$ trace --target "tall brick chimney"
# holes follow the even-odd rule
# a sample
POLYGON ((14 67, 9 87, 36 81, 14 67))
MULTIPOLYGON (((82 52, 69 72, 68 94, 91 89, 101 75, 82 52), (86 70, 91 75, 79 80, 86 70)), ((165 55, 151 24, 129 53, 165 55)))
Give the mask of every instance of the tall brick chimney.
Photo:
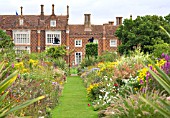
POLYGON ((91 31, 91 26, 90 15, 92 14, 84 14, 85 18, 84 22, 85 30, 86 31, 91 31))
POLYGON ((130 18, 132 21, 132 15, 131 13, 130 18))
POLYGON ((41 5, 41 10, 40 19, 43 20, 44 20, 44 5, 41 5))
POLYGON ((23 10, 22 12, 23 7, 21 5, 20 9, 21 7, 21 17, 23 14, 23 10))
POLYGON ((121 25, 122 23, 122 17, 116 17, 116 25, 121 25))
POLYGON ((67 18, 69 18, 69 6, 67 4, 67 18))
POLYGON ((52 4, 52 15, 55 15, 54 10, 54 4, 52 4))
POLYGON ((114 25, 114 21, 109 21, 109 25, 113 25, 112 26, 114 25))

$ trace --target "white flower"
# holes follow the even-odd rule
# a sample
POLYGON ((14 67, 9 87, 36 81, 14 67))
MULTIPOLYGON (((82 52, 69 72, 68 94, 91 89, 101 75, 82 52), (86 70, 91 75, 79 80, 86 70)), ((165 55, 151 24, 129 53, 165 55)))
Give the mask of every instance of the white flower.
POLYGON ((102 99, 102 97, 103 96, 99 95, 99 99, 102 99))
POLYGON ((46 118, 44 116, 40 116, 37 118, 46 118))
POLYGON ((112 110, 111 114, 115 114, 112 110))
POLYGON ((106 85, 109 87, 110 85, 110 83, 106 85))

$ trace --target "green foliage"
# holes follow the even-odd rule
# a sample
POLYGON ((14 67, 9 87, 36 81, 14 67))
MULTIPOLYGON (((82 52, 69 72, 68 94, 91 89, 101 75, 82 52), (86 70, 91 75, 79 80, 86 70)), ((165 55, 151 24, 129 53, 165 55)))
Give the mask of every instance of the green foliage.
POLYGON ((133 50, 137 47, 140 46, 142 51, 145 53, 147 52, 152 53, 152 52, 154 49, 154 45, 159 44, 163 42, 168 43, 170 43, 170 41, 168 37, 164 31, 163 32, 159 26, 165 26, 165 29, 169 29, 168 24, 168 20, 166 20, 163 17, 154 15, 152 16, 148 15, 142 17, 138 16, 135 20, 129 19, 125 19, 123 23, 117 30, 115 34, 122 43, 118 48, 118 50, 121 54, 126 53, 128 53, 129 50, 133 50))
POLYGON ((92 56, 97 57, 98 55, 98 44, 94 43, 89 43, 87 44, 86 45, 86 57, 88 57, 92 56))
POLYGON ((14 45, 13 41, 12 41, 10 36, 9 36, 2 30, 0 30, 0 60, 9 60, 10 61, 15 59, 15 54, 16 56, 14 49, 13 50, 14 45))
POLYGON ((66 47, 64 46, 54 46, 47 49, 47 55, 53 58, 55 58, 62 57, 66 55, 66 47))
POLYGON ((112 62, 117 61, 115 60, 119 57, 117 53, 118 52, 114 52, 104 51, 106 52, 102 53, 102 55, 98 57, 98 61, 101 62, 112 62))
POLYGON ((164 43, 160 44, 158 44, 154 45, 154 49, 152 55, 155 57, 160 57, 162 53, 169 54, 170 54, 170 44, 164 43))
POLYGON ((0 30, 0 39, 1 37, 0 44, 0 48, 5 48, 3 49, 11 48, 15 45, 14 44, 11 39, 10 36, 9 36, 2 30, 0 30))
POLYGON ((61 57, 60 57, 56 59, 53 59, 53 61, 54 65, 58 67, 64 71, 66 71, 64 72, 68 74, 69 69, 68 65, 65 60, 61 57))
POLYGON ((82 68, 94 65, 99 61, 93 56, 88 56, 90 57, 85 57, 82 61, 80 65, 81 67, 82 68))

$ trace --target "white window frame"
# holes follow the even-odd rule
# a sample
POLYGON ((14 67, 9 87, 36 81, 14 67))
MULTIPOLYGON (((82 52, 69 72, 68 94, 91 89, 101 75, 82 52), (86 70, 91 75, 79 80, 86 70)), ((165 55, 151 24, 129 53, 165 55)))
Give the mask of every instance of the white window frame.
POLYGON ((27 51, 30 55, 31 51, 30 46, 15 46, 14 48, 16 53, 22 53, 22 51, 27 51))
POLYGON ((80 39, 76 39, 75 42, 75 47, 82 47, 82 40, 80 39))
POLYGON ((56 20, 50 20, 50 27, 56 27, 56 20))
POLYGON ((82 61, 82 52, 75 52, 75 65, 79 65, 82 61), (78 64, 76 54, 79 53, 80 53, 81 59, 79 63, 78 64))
POLYGON ((45 34, 46 33, 45 41, 46 39, 45 43, 46 41, 46 45, 61 45, 61 31, 55 30, 57 31, 46 30, 45 34), (60 41, 59 44, 52 44, 54 43, 54 39, 56 35, 58 39, 59 38, 60 41))
POLYGON ((110 39, 110 47, 117 47, 117 40, 116 39, 112 39, 111 41, 110 39), (115 43, 113 43, 114 40, 115 43))
POLYGON ((30 45, 30 32, 32 31, 28 30, 13 30, 13 36, 14 44, 23 44, 30 45))
POLYGON ((19 18, 19 24, 22 25, 24 24, 24 21, 22 17, 20 20, 19 18))

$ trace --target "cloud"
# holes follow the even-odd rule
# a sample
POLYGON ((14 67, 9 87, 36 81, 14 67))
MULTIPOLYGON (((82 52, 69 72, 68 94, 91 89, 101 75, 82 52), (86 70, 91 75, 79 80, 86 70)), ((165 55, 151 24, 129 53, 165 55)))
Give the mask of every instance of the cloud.
POLYGON ((154 15, 152 14, 165 16, 165 15, 169 14, 170 9, 169 4, 170 6, 170 0, 1 0, 0 9, 0 14, 15 14, 16 10, 20 15, 20 6, 23 6, 23 14, 32 14, 36 15, 40 14, 40 5, 44 3, 44 10, 45 14, 51 14, 51 5, 55 3, 55 13, 58 15, 62 14, 66 14, 66 6, 69 5, 70 7, 70 18, 69 23, 74 24, 80 24, 84 23, 84 14, 87 13, 91 13, 91 20, 93 24, 101 24, 106 23, 109 21, 115 21, 115 17, 117 16, 121 16, 125 18, 129 18, 130 14, 132 14, 134 18, 139 15, 143 16, 144 15, 154 15))

